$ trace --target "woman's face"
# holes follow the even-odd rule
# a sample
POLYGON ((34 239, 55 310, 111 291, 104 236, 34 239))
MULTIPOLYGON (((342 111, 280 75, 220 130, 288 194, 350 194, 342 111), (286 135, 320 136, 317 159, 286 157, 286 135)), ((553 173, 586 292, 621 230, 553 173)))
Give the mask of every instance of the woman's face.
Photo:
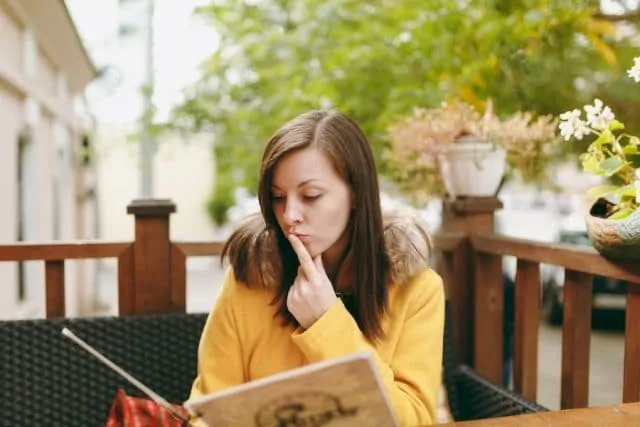
POLYGON ((343 252, 347 242, 346 230, 352 210, 353 200, 350 188, 334 168, 326 155, 316 148, 308 147, 288 155, 277 164, 274 171, 271 190, 274 214, 283 233, 297 235, 304 244, 312 257, 322 254, 325 267, 336 263, 343 252))

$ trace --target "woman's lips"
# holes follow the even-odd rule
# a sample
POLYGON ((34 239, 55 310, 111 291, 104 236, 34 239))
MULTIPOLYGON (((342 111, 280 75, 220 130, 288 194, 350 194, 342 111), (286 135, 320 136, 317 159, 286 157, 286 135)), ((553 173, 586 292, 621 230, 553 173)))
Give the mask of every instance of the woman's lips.
POLYGON ((309 235, 301 234, 295 234, 295 235, 301 242, 305 244, 309 243, 311 239, 309 235))

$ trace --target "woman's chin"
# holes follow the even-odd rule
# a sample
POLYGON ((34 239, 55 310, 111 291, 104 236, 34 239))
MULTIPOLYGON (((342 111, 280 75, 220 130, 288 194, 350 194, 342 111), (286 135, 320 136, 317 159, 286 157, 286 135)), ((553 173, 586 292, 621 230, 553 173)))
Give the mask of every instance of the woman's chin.
POLYGON ((322 254, 322 252, 314 249, 313 247, 307 247, 307 249, 311 257, 312 258, 318 257, 317 256, 322 254))
POLYGON ((320 255, 324 252, 324 249, 312 244, 305 244, 305 246, 311 257, 314 258, 320 255))

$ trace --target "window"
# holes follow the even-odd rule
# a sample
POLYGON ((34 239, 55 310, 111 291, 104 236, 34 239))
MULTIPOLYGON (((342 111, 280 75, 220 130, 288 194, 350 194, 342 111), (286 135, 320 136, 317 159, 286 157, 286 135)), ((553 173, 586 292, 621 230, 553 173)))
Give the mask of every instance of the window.
MULTIPOLYGON (((31 135, 30 129, 27 128, 21 132, 18 137, 17 156, 17 188, 16 219, 17 223, 16 236, 18 242, 27 240, 28 234, 27 226, 28 214, 28 194, 29 188, 33 183, 31 174, 33 162, 31 135)), ((26 299, 26 273, 25 262, 19 261, 17 268, 17 278, 18 298, 21 302, 26 299)))
POLYGON ((38 59, 38 54, 36 40, 33 30, 26 28, 23 33, 24 47, 23 65, 24 69, 26 75, 30 77, 35 77, 37 73, 38 59))
POLYGON ((65 74, 62 72, 58 72, 57 77, 57 85, 56 92, 58 99, 63 100, 66 102, 68 97, 69 97, 67 81, 65 74))
POLYGON ((70 186, 71 184, 69 173, 71 166, 69 155, 69 134, 68 129, 58 122, 54 122, 53 132, 54 136, 55 152, 55 160, 52 180, 53 204, 53 238, 57 240, 63 238, 64 233, 63 220, 68 206, 70 186))

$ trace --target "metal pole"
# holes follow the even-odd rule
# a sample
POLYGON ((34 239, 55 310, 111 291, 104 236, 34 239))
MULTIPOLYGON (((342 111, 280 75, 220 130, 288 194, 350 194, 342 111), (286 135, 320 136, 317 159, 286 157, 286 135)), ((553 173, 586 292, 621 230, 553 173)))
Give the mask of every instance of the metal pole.
POLYGON ((141 138, 140 156, 141 178, 141 185, 140 190, 142 198, 153 198, 153 159, 155 152, 155 142, 153 139, 149 128, 151 124, 153 103, 152 102, 154 81, 153 31, 154 27, 153 22, 155 0, 147 0, 147 31, 145 49, 146 62, 145 60, 146 69, 145 88, 143 92, 143 115, 141 138))

